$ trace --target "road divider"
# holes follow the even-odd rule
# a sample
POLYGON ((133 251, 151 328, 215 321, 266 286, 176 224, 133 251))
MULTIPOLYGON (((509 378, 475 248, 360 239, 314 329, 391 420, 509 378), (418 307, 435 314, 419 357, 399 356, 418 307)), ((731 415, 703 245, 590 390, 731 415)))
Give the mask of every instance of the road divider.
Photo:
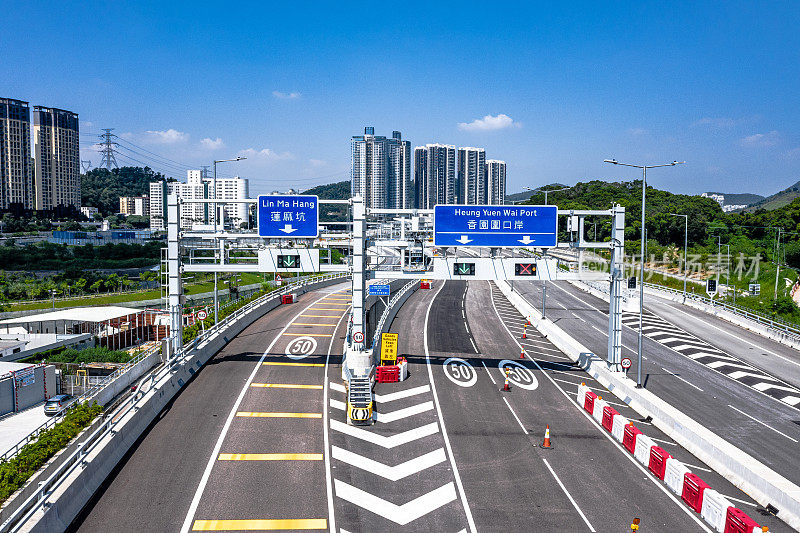
MULTIPOLYGON (((681 446, 708 465, 763 506, 777 510, 776 515, 789 525, 800 531, 800 487, 655 395, 646 389, 637 389, 635 383, 620 372, 612 372, 605 361, 597 356, 551 321, 542 317, 540 313, 517 293, 511 290, 507 282, 498 281, 497 286, 514 307, 545 337, 609 391, 645 418, 650 417, 654 425, 681 446)), ((638 440, 645 435, 629 423, 623 430, 623 445, 633 454, 636 449, 638 440)), ((592 415, 596 395, 583 385, 578 391, 578 403, 592 415), (579 403, 582 396, 585 403, 579 403)), ((649 455, 643 464, 649 467, 649 455)))

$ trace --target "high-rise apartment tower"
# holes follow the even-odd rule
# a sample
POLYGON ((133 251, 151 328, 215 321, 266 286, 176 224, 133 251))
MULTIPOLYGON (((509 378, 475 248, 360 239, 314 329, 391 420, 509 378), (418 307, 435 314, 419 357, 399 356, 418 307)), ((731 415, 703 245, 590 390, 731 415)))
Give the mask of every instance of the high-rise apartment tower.
POLYGON ((364 200, 366 207, 397 209, 412 207, 414 193, 411 175, 411 147, 409 141, 403 141, 400 131, 394 131, 391 138, 374 135, 374 127, 365 127, 364 135, 351 137, 351 192, 353 196, 360 195, 364 200))
POLYGON ((420 195, 418 199, 420 208, 431 209, 438 204, 455 204, 460 197, 456 168, 456 146, 439 144, 427 144, 426 146, 415 148, 415 179, 420 195))
POLYGON ((80 164, 78 115, 69 111, 41 106, 34 106, 33 114, 34 124, 35 169, 34 178, 34 202, 36 210, 49 210, 64 206, 73 206, 80 209, 80 164))
POLYGON ((34 205, 33 182, 33 168, 31 158, 30 135, 30 111, 28 102, 0 97, 0 209, 32 209, 34 205))
POLYGON ((487 204, 486 159, 484 148, 463 147, 458 148, 458 182, 459 196, 456 200, 457 204, 487 204))
POLYGON ((506 189, 506 162, 498 160, 486 160, 487 202, 490 204, 501 205, 505 203, 506 189))

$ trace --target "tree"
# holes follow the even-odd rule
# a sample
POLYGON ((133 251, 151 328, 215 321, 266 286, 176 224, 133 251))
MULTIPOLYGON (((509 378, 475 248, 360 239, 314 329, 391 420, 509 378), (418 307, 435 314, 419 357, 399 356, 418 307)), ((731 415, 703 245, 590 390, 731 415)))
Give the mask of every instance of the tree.
POLYGON ((99 293, 102 286, 103 286, 103 282, 102 280, 98 280, 91 284, 90 289, 90 290, 96 292, 94 293, 99 293))

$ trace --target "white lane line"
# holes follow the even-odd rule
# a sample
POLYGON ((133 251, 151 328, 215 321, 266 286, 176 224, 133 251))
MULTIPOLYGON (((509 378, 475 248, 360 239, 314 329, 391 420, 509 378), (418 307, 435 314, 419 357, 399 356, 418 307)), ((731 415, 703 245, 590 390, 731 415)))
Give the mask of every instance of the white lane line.
POLYGON ((214 447, 190 505, 180 533, 188 533, 191 529, 196 511, 205 488, 208 482, 211 472, 219 454, 224 440, 241 403, 255 376, 265 359, 268 353, 270 353, 277 342, 299 316, 304 313, 311 307, 330 295, 330 293, 321 297, 304 308, 296 314, 294 318, 287 323, 273 340, 258 361, 244 385, 231 410, 214 447))
POLYGON ((701 388, 695 385, 662 366, 661 368, 668 373, 682 381, 701 392, 705 392, 701 388))
POLYGON ((571 495, 567 490, 546 459, 542 457, 542 460, 562 490, 574 507, 588 527, 591 532, 596 532, 596 531, 571 495))
POLYGON ((729 500, 737 502, 743 504, 755 507, 758 507, 758 504, 737 498, 732 497, 723 495, 723 497, 729 500))
MULTIPOLYGON (((323 454, 326 474, 326 485, 328 512, 328 524, 330 532, 335 533, 336 529, 333 495, 332 475, 329 448, 330 450, 329 425, 328 420, 329 414, 327 409, 323 409, 323 420, 324 430, 323 434, 324 442, 324 449, 326 453, 323 454)), ((324 399, 328 397, 329 392, 328 385, 333 386, 334 382, 329 381, 327 377, 329 364, 332 348, 334 344, 333 339, 330 340, 325 363, 325 377, 323 387, 323 406, 324 404, 324 399)), ((338 331, 342 321, 347 314, 346 311, 339 320, 334 330, 334 334, 338 331)), ((341 392, 344 392, 345 387, 340 383, 334 384, 341 386, 341 392)))
MULTIPOLYGON (((704 471, 710 473, 712 472, 712 470, 704 467, 702 467, 688 463, 682 461, 684 465, 690 468, 690 469, 704 471)), ((638 422, 636 423, 640 422, 642 421, 636 421, 638 422)))
POLYGON ((655 438, 654 437, 650 437, 653 441, 672 446, 678 446, 678 444, 674 442, 669 441, 655 438))
POLYGON ((511 412, 513 416, 525 434, 528 435, 529 433, 525 428, 515 412, 514 411, 505 397, 502 397, 503 401, 504 401, 511 412))
POLYGON ((479 352, 475 343, 471 335, 470 337, 470 341, 476 354, 480 353, 479 352))
MULTIPOLYGON (((704 531, 708 533, 712 533, 712 530, 707 527, 697 515, 680 501, 676 497, 659 479, 655 478, 651 472, 640 463, 633 455, 628 453, 616 439, 601 426, 583 407, 578 405, 577 401, 560 386, 556 383, 554 378, 544 371, 540 365, 533 359, 529 358, 543 374, 571 404, 575 406, 578 410, 590 423, 594 425, 601 434, 614 446, 659 489, 694 521, 704 531)), ((516 340, 504 322, 500 321, 515 344, 516 340)), ((495 312, 499 318, 499 314, 494 306, 494 298, 492 294, 492 302, 495 312)), ((637 420, 637 423, 643 423, 653 425, 650 423, 637 420)))
MULTIPOLYGON (((430 301, 426 311, 423 334, 423 341, 430 383, 443 438, 458 489, 461 495, 461 499, 468 524, 471 533, 478 533, 466 496, 450 443, 444 421, 433 375, 428 344, 428 328, 431 308, 434 301, 444 286, 443 282, 436 293, 430 301)), ((454 499, 457 499, 454 491, 454 499)))
POLYGON ((772 427, 750 415, 733 406, 729 404, 729 407, 769 429, 779 434, 796 443, 799 441, 791 437, 772 427))
POLYGON ((592 324, 590 326, 594 329, 602 334, 607 335, 607 332, 599 328, 592 324))
POLYGON ((572 315, 576 318, 584 322, 586 322, 585 319, 584 319, 578 315, 576 313, 572 312, 572 315))
POLYGON ((481 362, 486 371, 494 385, 498 385, 497 384, 491 373, 483 360, 481 360, 481 362))

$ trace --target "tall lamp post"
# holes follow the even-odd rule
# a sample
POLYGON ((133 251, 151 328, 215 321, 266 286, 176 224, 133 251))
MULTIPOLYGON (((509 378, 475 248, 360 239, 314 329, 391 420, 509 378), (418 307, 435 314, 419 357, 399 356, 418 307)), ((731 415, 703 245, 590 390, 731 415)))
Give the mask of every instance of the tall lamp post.
POLYGON ((637 388, 642 388, 641 374, 642 362, 643 340, 643 306, 645 259, 644 251, 645 249, 645 212, 646 190, 646 169, 672 166, 685 163, 685 161, 680 162, 674 161, 668 164, 650 165, 640 165, 625 163, 621 163, 614 159, 607 159, 603 162, 618 165, 642 169, 642 197, 641 220, 641 259, 640 280, 639 284, 640 290, 640 306, 637 356, 637 388))
MULTIPOLYGON (((219 206, 217 202, 217 164, 225 162, 236 162, 246 159, 246 157, 239 156, 233 159, 219 160, 213 160, 213 181, 214 201, 213 205, 214 211, 214 232, 215 256, 217 252, 217 239, 216 235, 218 230, 218 216, 219 206)), ((218 324, 218 274, 215 270, 214 275, 214 323, 218 324)))
POLYGON ((680 214, 670 213, 671 216, 679 217, 683 217, 685 220, 685 240, 684 251, 683 268, 684 272, 683 295, 683 303, 685 304, 686 299, 687 281, 687 262, 688 240, 688 215, 680 214))

